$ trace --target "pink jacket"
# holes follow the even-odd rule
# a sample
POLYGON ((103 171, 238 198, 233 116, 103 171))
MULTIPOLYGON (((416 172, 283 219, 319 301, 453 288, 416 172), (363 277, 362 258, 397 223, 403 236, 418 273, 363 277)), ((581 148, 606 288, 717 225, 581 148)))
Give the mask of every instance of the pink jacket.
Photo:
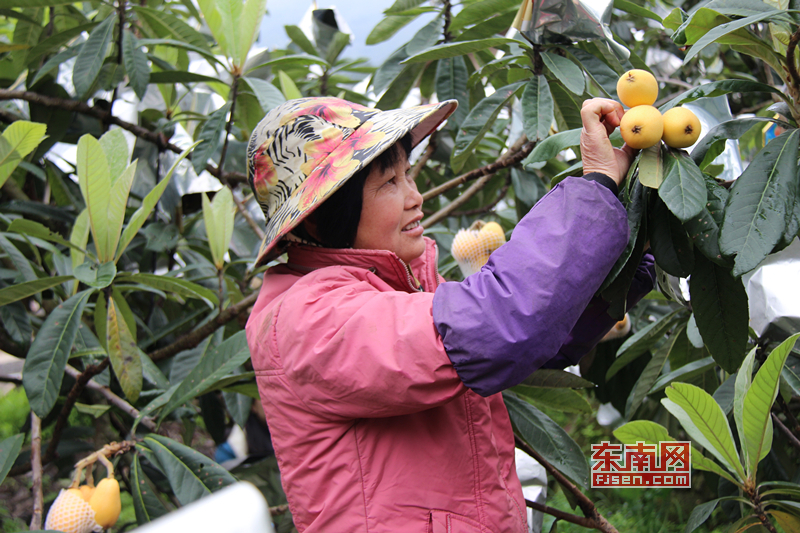
POLYGON ((396 254, 383 250, 336 250, 299 246, 290 247, 288 264, 270 268, 247 326, 248 342, 290 509, 299 532, 453 532, 527 532, 525 504, 514 464, 514 440, 509 417, 501 395, 482 397, 463 385, 445 350, 432 318, 433 292, 439 284, 435 244, 427 239, 427 252, 412 264, 419 288, 396 254))

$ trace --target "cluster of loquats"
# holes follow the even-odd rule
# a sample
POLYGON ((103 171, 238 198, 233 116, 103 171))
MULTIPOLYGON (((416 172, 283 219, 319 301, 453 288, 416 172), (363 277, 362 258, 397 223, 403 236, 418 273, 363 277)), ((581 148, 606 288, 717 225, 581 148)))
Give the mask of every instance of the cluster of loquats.
POLYGON ((451 246, 451 254, 458 264, 465 277, 480 271, 481 267, 488 261, 490 254, 506 242, 505 234, 501 226, 496 222, 485 223, 479 219, 467 229, 461 229, 456 235, 451 246))
POLYGON ((653 106, 658 96, 658 82, 652 74, 644 70, 634 69, 622 75, 617 84, 617 93, 621 103, 630 108, 625 113, 620 124, 620 131, 624 141, 633 148, 638 149, 650 148, 662 140, 671 148, 687 148, 696 142, 701 132, 701 126, 699 120, 693 112, 683 107, 673 107, 662 115, 658 109, 653 106))

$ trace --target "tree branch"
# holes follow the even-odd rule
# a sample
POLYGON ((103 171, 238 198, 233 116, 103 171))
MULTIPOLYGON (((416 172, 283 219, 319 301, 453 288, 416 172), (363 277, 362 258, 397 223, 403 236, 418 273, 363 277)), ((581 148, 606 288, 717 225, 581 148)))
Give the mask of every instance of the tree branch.
MULTIPOLYGON (((153 132, 141 126, 124 121, 116 117, 109 112, 96 107, 90 106, 83 102, 42 95, 34 92, 0 89, 0 100, 21 100, 47 107, 58 108, 91 116, 103 122, 115 125, 132 133, 138 137, 150 142, 163 150, 168 150, 180 154, 183 150, 179 147, 171 143, 161 134, 153 132)), ((205 167, 208 172, 221 180, 238 183, 247 181, 246 176, 239 172, 230 172, 222 174, 217 167, 209 164, 205 167)), ((191 159, 191 154, 186 158, 191 159)))
POLYGON ((225 129, 225 136, 218 164, 218 168, 221 176, 224 176, 223 169, 229 142, 229 138, 231 133, 232 125, 234 121, 234 115, 239 82, 240 78, 238 74, 234 74, 231 86, 230 101, 231 101, 230 116, 225 129))
POLYGON ((163 348, 156 350, 148 355, 155 362, 172 357, 182 351, 196 347, 201 342, 215 331, 237 317, 240 314, 246 312, 250 306, 254 304, 258 296, 258 292, 254 292, 235 304, 220 312, 216 317, 200 327, 181 337, 171 344, 163 348))
POLYGON ((798 450, 800 450, 800 439, 797 438, 787 426, 783 424, 780 420, 775 414, 776 413, 771 413, 772 418, 774 423, 786 436, 792 445, 794 447, 798 450))
POLYGON ((485 187, 495 174, 488 174, 481 177, 466 190, 450 203, 426 219, 421 222, 422 228, 427 228, 437 223, 465 204, 476 194, 485 187))
POLYGON ((591 519, 575 515, 532 501, 525 499, 526 506, 540 512, 549 514, 561 520, 576 524, 589 529, 598 529, 595 522, 591 519))
POLYGON ((529 155, 535 144, 527 142, 527 137, 523 135, 495 162, 463 174, 445 183, 427 191, 423 195, 423 201, 427 201, 448 191, 451 189, 469 181, 478 179, 489 174, 493 174, 502 169, 516 164, 529 155))
POLYGON ((437 144, 436 135, 436 131, 429 136, 428 145, 424 153, 409 172, 409 178, 415 181, 419 175, 422 169, 427 163, 435 152, 437 144))
POLYGON ((41 437, 41 419, 31 410, 31 459, 32 481, 33 513, 30 525, 30 530, 42 530, 43 501, 42 476, 41 437))
POLYGON ((515 445, 535 459, 538 462, 567 490, 574 496, 579 506, 586 517, 592 519, 595 523, 595 528, 606 533, 619 533, 597 510, 593 502, 586 496, 558 470, 547 462, 541 455, 515 434, 515 445))

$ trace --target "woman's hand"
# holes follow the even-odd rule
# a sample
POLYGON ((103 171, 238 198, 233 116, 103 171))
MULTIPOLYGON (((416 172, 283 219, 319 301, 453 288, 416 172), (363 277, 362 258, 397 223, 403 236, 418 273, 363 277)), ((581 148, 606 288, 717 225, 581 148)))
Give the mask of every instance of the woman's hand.
POLYGON ((609 140, 609 136, 619 125, 624 112, 622 105, 610 99, 594 98, 583 102, 581 113, 583 125, 580 142, 584 173, 599 172, 608 176, 620 185, 625 178, 636 151, 625 144, 622 149, 614 148, 609 140))

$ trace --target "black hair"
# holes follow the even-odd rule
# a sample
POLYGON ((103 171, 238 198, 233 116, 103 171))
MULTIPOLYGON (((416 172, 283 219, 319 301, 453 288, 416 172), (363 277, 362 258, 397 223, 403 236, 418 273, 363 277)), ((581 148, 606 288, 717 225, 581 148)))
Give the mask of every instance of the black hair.
POLYGON ((332 195, 326 200, 309 216, 309 220, 316 226, 317 239, 311 237, 302 224, 293 230, 297 235, 303 238, 330 248, 351 248, 354 243, 361 215, 364 185, 372 169, 377 167, 382 173, 400 162, 402 157, 408 158, 412 149, 412 139, 409 133, 379 155, 349 179, 332 195))

